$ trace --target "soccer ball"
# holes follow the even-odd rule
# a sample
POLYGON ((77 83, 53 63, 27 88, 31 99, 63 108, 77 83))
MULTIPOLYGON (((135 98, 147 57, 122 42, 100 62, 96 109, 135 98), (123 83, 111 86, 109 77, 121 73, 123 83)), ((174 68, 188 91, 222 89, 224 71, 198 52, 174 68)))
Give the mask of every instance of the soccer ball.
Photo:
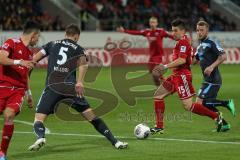
POLYGON ((138 124, 134 129, 134 134, 137 138, 138 139, 146 139, 150 134, 150 129, 146 124, 140 123, 142 124, 138 124))

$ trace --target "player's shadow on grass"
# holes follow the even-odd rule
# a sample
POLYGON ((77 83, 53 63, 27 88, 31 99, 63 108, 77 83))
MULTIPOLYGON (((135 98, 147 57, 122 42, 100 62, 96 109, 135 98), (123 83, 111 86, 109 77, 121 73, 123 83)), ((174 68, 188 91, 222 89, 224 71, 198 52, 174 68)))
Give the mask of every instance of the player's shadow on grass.
POLYGON ((10 155, 9 159, 19 159, 20 156, 21 158, 22 159, 34 159, 34 157, 40 157, 49 155, 64 154, 80 152, 84 150, 95 149, 96 149, 102 146, 103 145, 99 143, 95 144, 97 143, 92 144, 91 141, 85 141, 79 140, 79 142, 71 143, 66 143, 58 144, 54 145, 48 144, 38 152, 34 152, 28 151, 27 153, 27 151, 17 154, 10 155))

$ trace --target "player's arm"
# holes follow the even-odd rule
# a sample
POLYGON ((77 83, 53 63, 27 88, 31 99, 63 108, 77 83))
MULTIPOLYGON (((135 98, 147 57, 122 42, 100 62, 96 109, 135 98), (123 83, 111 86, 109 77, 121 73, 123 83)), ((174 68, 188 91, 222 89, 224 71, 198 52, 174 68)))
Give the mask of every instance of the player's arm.
POLYGON ((125 33, 133 35, 144 35, 144 30, 129 30, 122 28, 124 27, 120 27, 116 29, 118 30, 116 31, 123 33, 125 33))
POLYGON ((198 61, 197 58, 194 56, 192 60, 192 65, 195 65, 199 63, 199 59, 198 61))
POLYGON ((47 44, 43 45, 41 50, 33 56, 33 62, 37 63, 38 62, 42 59, 49 55, 50 53, 49 54, 49 49, 52 47, 53 43, 54 42, 48 42, 47 44))
POLYGON ((199 56, 197 50, 192 58, 192 65, 200 64, 199 63, 199 59, 200 61, 199 56))
POLYGON ((25 93, 26 98, 29 109, 30 108, 34 107, 33 106, 33 99, 30 87, 30 78, 28 75, 27 86, 27 91, 25 93))
POLYGON ((8 57, 9 56, 9 52, 5 50, 0 50, 0 64, 3 65, 20 65, 24 67, 31 68, 35 67, 34 66, 34 63, 30 62, 32 61, 19 60, 15 60, 8 57))
POLYGON ((38 62, 46 56, 45 52, 42 50, 40 50, 40 51, 36 53, 33 57, 33 62, 37 63, 38 62))
POLYGON ((188 56, 187 52, 189 47, 191 48, 190 44, 185 42, 186 41, 183 41, 179 42, 179 48, 178 55, 179 55, 177 59, 165 65, 165 68, 175 68, 186 63, 186 60, 188 56))
POLYGON ((162 30, 163 37, 172 39, 173 41, 174 39, 173 35, 169 32, 164 30, 162 30))
POLYGON ((186 58, 182 58, 180 56, 179 58, 165 65, 164 64, 165 68, 169 68, 172 69, 170 68, 175 68, 186 63, 186 58))
POLYGON ((220 54, 215 62, 214 62, 204 70, 204 74, 208 75, 209 77, 210 75, 214 69, 215 68, 224 62, 227 58, 225 51, 224 53, 220 54))
POLYGON ((170 69, 175 68, 186 63, 186 60, 188 56, 186 52, 187 52, 187 48, 190 47, 189 44, 182 43, 182 45, 180 45, 178 53, 179 51, 179 57, 177 59, 169 63, 164 65, 162 64, 159 65, 154 68, 153 73, 153 74, 157 76, 157 75, 161 75, 164 74, 167 69, 170 68, 170 69))
POLYGON ((181 65, 186 63, 186 58, 181 58, 181 57, 177 59, 170 63, 163 65, 164 64, 160 64, 154 68, 152 72, 154 76, 160 77, 159 76, 164 74, 167 70, 168 68, 172 69, 170 68, 175 68, 181 65))
POLYGON ((88 65, 86 56, 81 56, 78 61, 78 66, 79 72, 76 85, 75 88, 76 92, 78 96, 82 97, 84 92, 84 86, 83 84, 84 78, 88 68, 88 65))

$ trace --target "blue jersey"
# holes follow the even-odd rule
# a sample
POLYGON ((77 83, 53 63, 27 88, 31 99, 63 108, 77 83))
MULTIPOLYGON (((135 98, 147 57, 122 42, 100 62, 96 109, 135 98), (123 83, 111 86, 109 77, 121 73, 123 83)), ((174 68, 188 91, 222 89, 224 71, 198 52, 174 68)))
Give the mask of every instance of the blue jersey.
POLYGON ((204 70, 213 63, 217 60, 220 55, 225 53, 223 49, 220 45, 220 44, 213 41, 208 38, 205 39, 200 41, 200 43, 197 48, 196 53, 196 59, 200 61, 200 64, 204 78, 205 82, 217 84, 221 84, 222 82, 221 76, 219 71, 218 67, 214 68, 214 69, 210 76, 204 74, 204 70))

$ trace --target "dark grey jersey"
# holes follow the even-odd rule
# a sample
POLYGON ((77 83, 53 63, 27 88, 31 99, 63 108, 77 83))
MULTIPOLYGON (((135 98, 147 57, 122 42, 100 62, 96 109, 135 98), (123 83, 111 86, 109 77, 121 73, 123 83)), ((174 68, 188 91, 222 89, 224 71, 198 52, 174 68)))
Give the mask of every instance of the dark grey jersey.
POLYGON ((65 83, 71 83, 75 84, 76 82, 76 73, 77 63, 80 56, 85 56, 83 48, 75 42, 69 39, 62 39, 64 40, 59 40, 50 42, 43 46, 41 52, 45 54, 45 56, 48 56, 48 69, 46 81, 46 86, 54 84, 65 83))
POLYGON ((217 43, 213 41, 208 38, 202 40, 197 48, 196 53, 196 59, 200 61, 200 64, 204 78, 205 82, 217 84, 221 84, 222 82, 221 76, 219 70, 217 66, 213 71, 210 76, 208 76, 204 74, 204 70, 209 66, 216 61, 221 54, 224 54, 224 51, 222 47, 217 43))

